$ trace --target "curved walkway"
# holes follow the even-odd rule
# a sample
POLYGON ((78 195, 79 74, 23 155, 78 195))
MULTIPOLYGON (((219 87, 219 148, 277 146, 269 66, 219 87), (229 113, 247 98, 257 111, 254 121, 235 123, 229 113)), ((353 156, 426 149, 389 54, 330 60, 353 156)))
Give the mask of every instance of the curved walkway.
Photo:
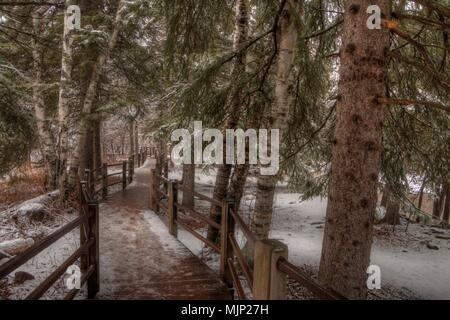
POLYGON ((196 300, 219 299, 229 299, 230 297, 225 286, 218 276, 180 242, 175 238, 169 235, 167 228, 156 214, 148 210, 150 169, 155 165, 151 160, 135 171, 135 180, 124 192, 120 191, 111 195, 107 201, 100 206, 100 275, 101 281, 98 299, 192 299, 196 300))

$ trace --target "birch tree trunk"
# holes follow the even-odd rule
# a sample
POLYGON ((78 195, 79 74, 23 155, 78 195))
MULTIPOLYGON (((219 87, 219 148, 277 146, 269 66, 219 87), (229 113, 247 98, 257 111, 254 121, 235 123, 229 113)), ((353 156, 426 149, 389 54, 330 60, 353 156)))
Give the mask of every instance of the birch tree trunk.
MULTIPOLYGON (((389 50, 389 31, 385 28, 371 30, 367 28, 368 15, 365 10, 374 2, 370 0, 346 0, 342 40, 340 75, 338 91, 337 114, 329 187, 329 195, 321 259, 318 278, 327 286, 332 288, 351 299, 365 299, 367 292, 367 276, 366 272, 370 259, 374 218, 377 200, 377 190, 379 173, 381 164, 382 142, 382 127, 386 108, 377 101, 386 95, 386 55, 389 50)), ((390 17, 389 0, 381 0, 376 2, 384 17, 390 17)))
MULTIPOLYGON (((291 101, 289 90, 289 85, 290 73, 294 60, 299 30, 296 20, 300 12, 300 0, 291 0, 286 2, 285 6, 282 11, 279 21, 278 31, 279 39, 277 68, 275 82, 275 99, 272 105, 270 125, 269 123, 269 129, 279 129, 280 133, 280 141, 282 141, 283 133, 287 127, 288 122, 289 108, 291 101)), ((267 239, 269 234, 272 217, 274 195, 277 179, 277 175, 263 175, 259 174, 257 180, 257 188, 254 215, 250 226, 257 239, 267 239)), ((268 139, 268 151, 271 148, 270 139, 268 139)))
MULTIPOLYGON (((102 144, 102 138, 101 131, 102 123, 100 119, 96 119, 93 123, 93 150, 94 154, 93 159, 93 168, 96 169, 101 167, 103 163, 103 159, 102 155, 103 151, 102 144)), ((100 175, 100 171, 96 171, 98 172, 96 173, 100 175)))
POLYGON ((88 125, 87 119, 91 116, 93 108, 93 104, 96 97, 97 87, 103 68, 116 44, 121 23, 123 17, 125 12, 125 7, 124 5, 125 1, 121 0, 118 5, 118 7, 113 25, 113 30, 110 36, 107 46, 102 53, 100 53, 93 67, 90 80, 87 88, 83 104, 81 124, 77 136, 77 143, 70 165, 70 170, 69 183, 72 189, 75 185, 77 175, 84 174, 79 171, 80 163, 80 159, 83 154, 83 141, 87 131, 88 125))
POLYGON ((132 157, 135 151, 135 139, 134 128, 135 130, 134 121, 132 120, 130 120, 129 125, 129 157, 132 157))
POLYGON ((43 158, 46 174, 46 189, 53 190, 57 188, 57 159, 55 149, 55 143, 51 129, 51 119, 46 109, 43 92, 43 63, 42 48, 36 39, 41 33, 41 23, 43 23, 43 16, 47 10, 47 7, 42 7, 35 10, 32 14, 33 31, 35 36, 32 43, 33 69, 33 74, 32 95, 40 148, 43 158))
MULTIPOLYGON (((248 39, 249 16, 248 0, 238 0, 236 3, 236 15, 233 48, 235 52, 239 51, 240 47, 248 39)), ((213 194, 213 198, 218 201, 223 201, 227 196, 227 192, 231 171, 231 164, 225 164, 224 160, 224 164, 217 166, 217 172, 213 194)), ((227 129, 235 129, 241 113, 241 91, 237 89, 232 98, 232 103, 230 112, 227 117, 223 130, 225 134, 227 129)), ((246 66, 246 52, 242 52, 238 54, 234 63, 232 74, 232 79, 236 79, 245 72, 246 66)), ((219 223, 221 218, 221 209, 214 205, 211 205, 210 210, 210 218, 219 223)), ((209 225, 207 238, 215 243, 217 239, 219 231, 209 225)), ((224 145, 225 145, 225 137, 224 133, 224 145)), ((225 146, 222 150, 226 150, 225 146)))
POLYGON ((134 140, 135 153, 136 155, 139 154, 139 131, 137 121, 135 121, 134 124, 134 140))
MULTIPOLYGON (((65 10, 62 50, 61 73, 59 94, 58 107, 59 143, 58 147, 59 173, 59 182, 60 196, 62 201, 66 200, 68 196, 67 187, 68 189, 68 172, 67 168, 68 164, 69 138, 69 122, 70 106, 69 102, 71 90, 71 82, 72 78, 71 71, 73 62, 72 45, 73 40, 68 26, 67 19, 68 19, 67 10, 65 10)), ((71 5, 71 1, 66 1, 66 8, 71 5)))

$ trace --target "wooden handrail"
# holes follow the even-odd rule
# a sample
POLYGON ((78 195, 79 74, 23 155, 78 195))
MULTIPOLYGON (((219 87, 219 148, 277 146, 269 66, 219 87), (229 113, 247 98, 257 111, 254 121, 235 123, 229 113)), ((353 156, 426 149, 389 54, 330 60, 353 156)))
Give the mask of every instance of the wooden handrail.
POLYGON ((113 167, 122 166, 122 162, 118 163, 108 164, 108 167, 113 167))
POLYGON ((245 223, 241 217, 235 212, 234 208, 230 208, 230 213, 235 222, 236 222, 248 240, 249 240, 255 243, 256 239, 254 235, 249 228, 245 223))
POLYGON ((89 267, 92 271, 88 274, 83 275, 88 283, 88 293, 89 297, 93 297, 98 291, 99 268, 98 249, 98 204, 92 201, 92 198, 87 190, 88 186, 86 182, 79 182, 80 212, 79 216, 29 248, 19 255, 13 258, 0 266, 0 278, 5 277, 18 268, 23 265, 76 228, 80 226, 80 247, 37 286, 26 298, 28 300, 38 299, 66 272, 67 268, 81 258, 82 267, 85 262, 89 262, 89 267))
POLYGON ((233 261, 230 257, 227 261, 228 266, 231 274, 234 285, 238 294, 239 299, 242 300, 247 300, 245 293, 239 278, 237 274, 236 270, 233 264, 233 261))
POLYGON ((72 265, 76 260, 80 258, 82 254, 86 252, 95 242, 92 238, 91 240, 85 243, 78 249, 62 264, 52 273, 35 289, 24 299, 27 300, 35 300, 40 298, 66 271, 68 267, 72 265))
POLYGON ((285 299, 286 276, 290 277, 321 298, 336 300, 347 299, 333 290, 325 288, 288 261, 288 247, 279 241, 273 240, 259 241, 239 214, 233 201, 228 200, 220 201, 193 190, 194 197, 208 202, 220 208, 222 217, 220 224, 192 208, 187 207, 177 202, 177 191, 184 191, 184 187, 176 181, 172 181, 162 175, 157 174, 156 168, 152 172, 152 207, 156 212, 160 207, 168 214, 169 233, 177 238, 177 226, 181 226, 187 231, 206 245, 220 254, 220 276, 229 288, 235 288, 240 299, 246 299, 245 291, 234 264, 236 258, 248 285, 252 291, 254 298, 261 299, 285 299), (191 215, 198 218, 212 227, 219 230, 221 242, 220 247, 200 234, 182 218, 191 215), (255 244, 254 263, 253 270, 250 266, 234 235, 236 224, 247 240, 255 244), (168 200, 167 205, 160 201, 160 194, 168 200), (160 184, 165 184, 165 191, 161 190, 160 184), (259 254, 255 253, 258 249, 259 254))
POLYGON ((111 177, 115 176, 122 175, 122 174, 121 170, 120 172, 112 173, 107 175, 107 177, 111 177))
POLYGON ((66 225, 59 229, 40 241, 35 244, 26 250, 21 254, 13 258, 0 266, 0 279, 3 278, 22 265, 37 255, 64 236, 79 226, 86 221, 87 217, 88 216, 84 215, 74 219, 66 225))
POLYGON ((202 194, 198 192, 194 191, 193 195, 201 199, 209 202, 218 206, 218 207, 222 207, 222 203, 221 202, 217 200, 202 194))
POLYGON ((182 219, 177 219, 177 224, 181 225, 181 226, 198 239, 200 240, 217 252, 220 252, 220 248, 209 240, 199 234, 185 223, 182 219))
POLYGON ((321 285, 312 279, 296 266, 291 263, 284 258, 280 258, 277 262, 277 267, 279 270, 298 282, 300 284, 305 287, 320 298, 330 300, 347 300, 347 298, 342 295, 334 290, 325 288, 321 285))
POLYGON ((239 247, 233 235, 234 234, 229 233, 229 240, 233 248, 233 252, 235 253, 241 268, 243 272, 250 287, 253 287, 253 274, 250 270, 250 268, 248 264, 245 259, 241 249, 239 247))
POLYGON ((187 207, 181 204, 177 203, 175 203, 175 207, 176 205, 178 209, 186 212, 187 213, 191 214, 198 218, 202 220, 212 227, 213 227, 218 230, 220 230, 220 224, 205 216, 193 209, 187 207))
MULTIPOLYGON (((95 267, 94 265, 90 265, 88 269, 82 276, 80 282, 80 284, 82 287, 91 276, 94 272, 95 271, 95 267)), ((80 290, 81 289, 72 289, 64 298, 64 300, 73 300, 80 290)))

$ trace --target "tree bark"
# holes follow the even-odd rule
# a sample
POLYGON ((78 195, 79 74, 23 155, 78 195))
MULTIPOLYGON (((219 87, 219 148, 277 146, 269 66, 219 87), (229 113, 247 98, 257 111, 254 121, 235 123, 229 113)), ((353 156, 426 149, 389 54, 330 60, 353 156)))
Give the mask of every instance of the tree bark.
POLYGON ((134 135, 135 143, 134 141, 135 153, 136 155, 139 154, 139 131, 137 121, 135 121, 134 124, 134 135))
MULTIPOLYGON (((450 188, 447 188, 447 192, 445 198, 444 212, 443 217, 443 221, 448 224, 450 223, 449 219, 450 217, 450 188)), ((447 184, 448 186, 448 183, 447 184)))
POLYGON ((134 122, 133 120, 130 120, 129 125, 129 157, 132 157, 135 153, 135 136, 134 131, 135 127, 134 122))
POLYGON ((426 179, 427 181, 426 177, 424 177, 421 187, 419 191, 418 208, 420 210, 421 210, 423 201, 424 190, 426 183, 426 179))
POLYGON ((381 206, 385 208, 387 208, 388 200, 389 197, 387 189, 385 188, 383 191, 382 197, 380 205, 381 206))
POLYGON ((439 198, 435 199, 433 205, 433 217, 437 219, 440 219, 445 203, 445 198, 448 192, 449 188, 449 184, 447 183, 443 183, 442 187, 440 189, 440 194, 439 198))
POLYGON ((386 214, 382 222, 386 224, 393 225, 399 225, 400 223, 400 203, 397 199, 392 196, 388 196, 388 199, 386 209, 386 214))
POLYGON ((86 131, 83 142, 83 147, 82 149, 83 151, 80 163, 80 169, 83 174, 79 176, 84 177, 84 173, 86 168, 87 169, 93 170, 94 158, 94 141, 93 137, 94 135, 93 130, 94 129, 90 128, 86 131))
MULTIPOLYGON (((295 52, 299 30, 296 22, 297 16, 300 12, 300 1, 297 0, 287 1, 281 14, 279 22, 278 31, 279 38, 275 93, 275 99, 272 106, 270 126, 269 129, 279 129, 280 141, 282 141, 283 134, 288 124, 289 109, 291 102, 291 98, 289 92, 289 82, 291 69, 295 58, 295 52)), ((273 205, 275 189, 278 177, 277 175, 263 175, 259 174, 257 180, 257 185, 254 215, 250 226, 257 239, 267 239, 269 234, 272 219, 273 205)), ((269 139, 268 151, 271 149, 271 144, 269 139)))
MULTIPOLYGON (((327 212, 319 274, 319 279, 326 286, 330 287, 351 299, 365 299, 367 294, 367 276, 366 271, 369 265, 371 249, 374 218, 378 195, 377 190, 379 173, 381 164, 382 142, 382 127, 386 108, 377 102, 386 95, 386 55, 389 50, 389 32, 386 28, 371 30, 366 27, 368 16, 366 10, 373 2, 369 0, 346 0, 345 5, 344 22, 342 40, 340 75, 338 90, 336 127, 333 147, 327 212)), ((376 2, 385 17, 390 17, 389 0, 381 0, 376 2)))
MULTIPOLYGON (((233 49, 236 53, 240 49, 240 46, 248 39, 249 15, 248 0, 237 0, 236 5, 234 40, 233 41, 233 49)), ((217 166, 217 173, 214 187, 213 196, 214 199, 221 202, 227 197, 227 192, 231 171, 231 164, 226 164, 224 160, 224 164, 217 166)), ((228 128, 229 129, 235 129, 241 112, 241 94, 240 90, 236 90, 232 98, 231 108, 226 120, 223 130, 224 134, 228 128)), ((242 52, 237 56, 233 66, 232 79, 235 79, 244 73, 246 68, 246 52, 242 52)), ((220 208, 214 205, 211 205, 210 210, 210 218, 220 223, 221 217, 221 212, 220 208)), ((218 230, 217 230, 209 225, 207 237, 211 242, 216 242, 218 237, 218 230)), ((225 134, 224 135, 224 146, 223 150, 226 150, 225 145, 225 134)))
POLYGON ((185 206, 192 209, 194 206, 194 201, 195 179, 195 165, 193 164, 183 164, 183 179, 182 177, 183 185, 183 189, 182 202, 183 206, 185 206))
MULTIPOLYGON (((97 119, 93 121, 93 150, 94 154, 93 159, 93 168, 96 169, 101 167, 103 163, 102 154, 102 146, 101 125, 101 120, 97 119)), ((99 173, 100 175, 100 171, 96 171, 99 173)))
POLYGON ((229 194, 230 198, 235 200, 237 209, 239 208, 242 200, 243 194, 249 171, 249 164, 239 165, 235 166, 230 183, 229 194))
POLYGON ((100 53, 93 67, 90 80, 86 92, 83 104, 81 125, 77 137, 77 142, 74 154, 71 160, 70 168, 69 183, 72 190, 75 186, 77 175, 83 174, 80 170, 80 159, 83 154, 83 142, 88 130, 88 121, 86 121, 92 114, 92 109, 96 96, 98 83, 104 66, 108 59, 116 44, 121 23, 121 21, 125 12, 124 5, 125 1, 121 0, 118 5, 118 7, 113 25, 113 30, 110 36, 107 47, 102 53, 100 53))
MULTIPOLYGON (((46 188, 49 190, 53 190, 57 188, 57 159, 55 149, 55 143, 51 129, 51 118, 47 111, 45 104, 42 85, 43 85, 43 61, 42 48, 33 36, 32 46, 33 66, 33 74, 32 95, 40 149, 43 157, 46 175, 46 188)), ((37 37, 41 32, 40 28, 43 21, 43 16, 47 10, 46 6, 35 10, 32 14, 33 31, 36 36, 37 37)))
MULTIPOLYGON (((61 70, 58 107, 58 116, 59 136, 58 151, 59 173, 59 181, 60 197, 62 202, 66 201, 68 196, 68 171, 67 171, 69 151, 69 130, 70 98, 72 74, 71 75, 73 61, 72 46, 73 38, 72 40, 71 32, 68 28, 67 19, 68 19, 67 10, 65 10, 64 19, 64 23, 62 47, 61 70)), ((71 5, 71 1, 67 1, 66 7, 71 5)))

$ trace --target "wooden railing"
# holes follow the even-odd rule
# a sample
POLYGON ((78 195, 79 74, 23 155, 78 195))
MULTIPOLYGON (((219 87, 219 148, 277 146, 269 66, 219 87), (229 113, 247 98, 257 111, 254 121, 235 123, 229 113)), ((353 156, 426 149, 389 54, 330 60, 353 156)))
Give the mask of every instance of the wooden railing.
POLYGON ((101 194, 102 201, 106 199, 108 195, 109 188, 116 185, 122 185, 122 190, 126 189, 127 185, 133 182, 134 172, 135 167, 139 167, 144 164, 149 154, 151 155, 150 150, 151 149, 143 148, 141 152, 135 155, 132 155, 127 161, 123 161, 120 163, 115 163, 111 164, 105 163, 100 167, 93 170, 85 169, 85 179, 87 182, 89 194, 95 199, 99 198, 101 194), (110 168, 117 168, 120 167, 121 171, 110 172, 110 168), (116 177, 120 177, 120 179, 113 179, 116 177))
MULTIPOLYGON (((25 300, 35 300, 41 298, 52 285, 65 274, 68 267, 80 260, 80 269, 82 273, 81 280, 81 285, 87 284, 87 288, 88 298, 94 298, 99 290, 99 226, 98 219, 99 213, 98 206, 98 202, 91 198, 88 191, 88 187, 86 182, 79 182, 79 195, 80 201, 79 216, 67 224, 35 244, 19 255, 13 258, 0 266, 0 279, 5 277, 18 268, 25 264, 30 260, 55 243, 63 237, 77 228, 80 227, 80 245, 75 252, 60 265, 39 285, 28 294, 25 300)), ((65 299, 73 299, 79 291, 79 289, 74 289, 66 294, 65 299)))
MULTIPOLYGON (((129 157, 127 153, 106 153, 105 156, 105 160, 107 160, 107 162, 117 162, 128 161, 129 157)), ((136 155, 136 157, 140 154, 145 154, 148 156, 152 157, 156 154, 157 150, 155 147, 142 147, 136 155)), ((137 157, 136 160, 138 160, 137 157)))
MULTIPOLYGON (((139 167, 144 163, 151 150, 142 148, 142 152, 121 163, 113 164, 103 164, 103 166, 94 170, 86 170, 85 177, 86 181, 79 182, 79 216, 59 229, 35 244, 19 255, 13 258, 0 266, 0 279, 4 278, 65 236, 79 227, 80 231, 80 245, 71 256, 60 265, 36 288, 24 299, 29 300, 35 300, 41 298, 52 285, 65 274, 68 267, 80 260, 79 266, 82 273, 80 279, 81 285, 87 284, 87 290, 88 298, 94 298, 98 292, 100 287, 99 280, 99 203, 97 198, 100 193, 102 194, 102 199, 106 199, 108 192, 108 188, 117 184, 122 184, 123 190, 133 181, 134 169, 135 166, 139 167), (117 167, 119 166, 123 167, 121 171, 114 173, 108 173, 108 168, 117 167), (118 181, 111 181, 110 177, 121 176, 118 181), (96 190, 96 184, 101 184, 101 188, 96 190)), ((80 289, 73 289, 66 294, 64 298, 68 300, 73 299, 78 293, 80 289)))
POLYGON ((241 275, 250 291, 253 299, 262 300, 279 300, 286 299, 287 276, 309 290, 320 299, 333 300, 342 300, 346 298, 333 290, 324 287, 300 269, 288 261, 288 247, 278 240, 258 240, 251 231, 240 215, 232 198, 221 202, 195 191, 194 196, 218 207, 221 211, 221 220, 220 224, 196 210, 178 203, 178 193, 184 191, 179 182, 157 174, 158 169, 153 169, 151 173, 151 209, 156 212, 163 212, 166 216, 170 234, 177 238, 178 232, 177 228, 180 226, 220 255, 220 276, 234 296, 234 291, 241 301, 249 298, 245 290, 241 275), (220 232, 220 243, 214 243, 199 233, 186 222, 188 216, 195 217, 220 232), (240 247, 236 238, 237 228, 241 231, 240 235, 244 236, 254 250, 250 259, 240 247), (162 199, 166 200, 167 204, 162 203, 162 199), (253 266, 248 261, 252 260, 253 266))

